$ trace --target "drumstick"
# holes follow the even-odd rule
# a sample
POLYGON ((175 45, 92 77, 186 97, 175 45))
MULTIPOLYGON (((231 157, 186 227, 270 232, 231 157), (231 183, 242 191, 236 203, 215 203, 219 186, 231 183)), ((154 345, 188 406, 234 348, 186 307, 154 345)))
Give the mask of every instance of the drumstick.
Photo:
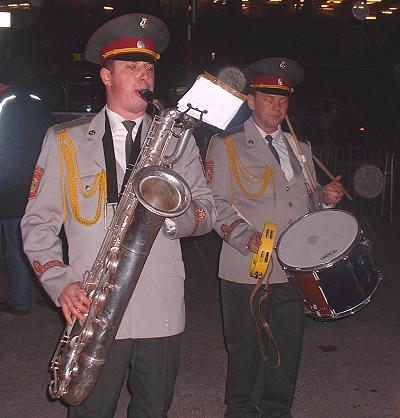
MULTIPOLYGON (((287 124, 296 144, 299 154, 302 155, 303 153, 299 142, 290 121, 288 116, 286 113, 285 119, 287 124)), ((331 180, 335 180, 335 178, 331 172, 328 169, 319 159, 314 156, 313 157, 315 161, 316 161, 319 166, 331 180)), ((304 163, 303 165, 311 182, 311 183, 314 187, 312 188, 315 188, 315 184, 313 184, 312 177, 310 173, 309 168, 307 163, 304 163)), ((343 186, 343 191, 346 196, 349 200, 352 200, 352 196, 346 191, 344 187, 343 186)))
MULTIPOLYGON (((313 155, 313 158, 314 160, 322 170, 331 180, 335 180, 336 177, 334 176, 324 164, 323 162, 313 155)), ((352 200, 352 197, 343 186, 343 191, 346 196, 349 200, 352 200)))
POLYGON ((300 144, 296 134, 294 130, 287 114, 286 113, 285 119, 290 131, 296 145, 299 156, 300 154, 301 161, 306 173, 310 184, 313 190, 317 189, 316 188, 316 185, 314 181, 309 167, 306 161, 303 160, 305 160, 303 152, 300 144))

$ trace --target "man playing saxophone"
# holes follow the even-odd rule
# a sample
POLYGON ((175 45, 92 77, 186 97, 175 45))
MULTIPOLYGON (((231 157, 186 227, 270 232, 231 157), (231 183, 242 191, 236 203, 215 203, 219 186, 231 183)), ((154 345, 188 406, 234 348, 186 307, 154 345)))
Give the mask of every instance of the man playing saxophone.
MULTIPOLYGON (((85 51, 87 59, 101 66, 100 75, 106 91, 107 105, 94 117, 74 121, 52 127, 48 130, 36 167, 30 193, 30 199, 21 225, 25 251, 42 285, 54 301, 61 309, 68 324, 72 324, 75 318, 83 322, 92 302, 82 287, 83 273, 91 268, 113 216, 119 195, 123 190, 126 168, 132 166, 149 129, 151 118, 146 114, 147 102, 137 93, 144 89, 154 91, 154 65, 169 42, 169 31, 165 24, 156 17, 142 14, 130 14, 115 18, 98 29, 89 40, 85 51), (63 225, 68 243, 68 266, 63 261, 62 246, 58 235, 63 225)), ((180 159, 172 168, 188 183, 192 196, 191 205, 185 213, 172 219, 167 219, 157 236, 120 324, 116 337, 96 385, 89 398, 79 405, 69 407, 69 417, 100 418, 113 418, 126 374, 132 397, 129 407, 128 417, 166 417, 172 401, 179 360, 180 337, 185 325, 184 290, 184 267, 178 238, 207 233, 212 229, 216 216, 211 193, 206 184, 197 146, 192 136, 180 159)))

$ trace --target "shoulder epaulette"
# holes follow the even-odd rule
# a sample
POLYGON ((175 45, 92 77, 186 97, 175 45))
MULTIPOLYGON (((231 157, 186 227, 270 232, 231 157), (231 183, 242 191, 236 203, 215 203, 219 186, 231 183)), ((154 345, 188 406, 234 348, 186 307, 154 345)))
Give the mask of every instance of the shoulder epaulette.
MULTIPOLYGON (((311 146, 310 142, 309 141, 305 139, 300 136, 296 137, 298 138, 299 142, 307 145, 311 146)), ((282 132, 287 135, 288 135, 292 138, 294 137, 290 134, 292 133, 286 132, 282 132)))
POLYGON ((72 128, 76 127, 90 123, 94 116, 89 116, 82 118, 76 119, 58 124, 55 125, 55 130, 58 132, 63 130, 72 128))
POLYGON ((310 142, 306 139, 300 136, 296 137, 298 138, 299 142, 306 145, 310 145, 310 142))
POLYGON ((299 139, 300 143, 306 144, 305 145, 311 146, 311 144, 307 139, 300 137, 298 137, 298 141, 299 139))
POLYGON ((233 127, 227 130, 220 133, 219 136, 221 136, 223 138, 230 136, 236 133, 243 132, 244 132, 244 124, 233 127))

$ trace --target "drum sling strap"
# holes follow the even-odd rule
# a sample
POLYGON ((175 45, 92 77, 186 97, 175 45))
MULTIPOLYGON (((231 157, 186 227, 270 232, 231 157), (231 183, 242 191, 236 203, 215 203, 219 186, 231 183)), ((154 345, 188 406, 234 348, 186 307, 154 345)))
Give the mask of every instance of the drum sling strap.
POLYGON ((261 295, 260 291, 265 276, 268 270, 269 265, 272 260, 272 254, 275 241, 276 231, 276 224, 266 223, 264 227, 260 246, 257 254, 253 254, 250 270, 250 275, 258 280, 250 296, 250 308, 255 323, 257 342, 260 354, 265 364, 271 368, 278 368, 280 365, 280 353, 278 345, 266 318, 262 306, 265 304, 269 294, 269 282, 272 271, 273 264, 271 264, 271 269, 268 274, 264 284, 264 288, 261 295), (263 339, 261 327, 274 347, 276 354, 276 360, 273 364, 268 358, 267 351, 263 339), (259 297, 257 302, 257 297, 260 293, 259 297))
MULTIPOLYGON (((267 301, 269 294, 269 283, 273 268, 272 252, 273 244, 272 242, 271 252, 264 272, 260 275, 254 265, 254 256, 252 262, 250 275, 257 278, 258 280, 250 296, 250 306, 252 315, 255 323, 257 342, 260 354, 265 364, 270 368, 279 368, 281 361, 280 351, 276 340, 268 323, 265 313, 265 308, 263 311, 262 307, 267 301), (272 343, 276 353, 276 359, 273 364, 268 357, 266 346, 263 339, 262 330, 264 331, 267 336, 269 341, 272 343), (257 301, 257 296, 260 292, 264 277, 268 269, 269 260, 271 263, 271 268, 266 278, 262 292, 257 301)), ((303 175, 300 163, 299 162, 286 137, 283 134, 283 139, 287 149, 294 176, 303 175)), ((260 257, 260 251, 263 252, 263 246, 266 235, 267 223, 264 228, 261 245, 257 257, 260 257)))
POLYGON ((266 301, 269 295, 269 276, 264 285, 264 288, 257 302, 256 296, 260 289, 263 283, 262 280, 259 279, 250 296, 250 305, 253 318, 255 322, 256 335, 259 351, 264 363, 270 368, 278 368, 281 362, 280 351, 276 340, 269 325, 266 317, 262 309, 262 306, 266 301), (268 358, 266 346, 263 339, 262 332, 263 329, 269 340, 273 345, 276 353, 276 360, 274 364, 268 358))
MULTIPOLYGON (((304 177, 305 184, 308 195, 309 207, 312 212, 322 210, 322 194, 321 187, 315 182, 313 178, 307 179, 308 176, 312 176, 309 166, 306 161, 300 163, 299 159, 296 156, 289 142, 282 131, 282 137, 285 142, 293 172, 295 175, 298 174, 304 177), (302 167, 302 166, 304 167, 304 172, 302 167), (305 175, 306 172, 307 176, 305 175)), ((297 144, 301 153, 304 157, 301 147, 300 143, 297 144)))

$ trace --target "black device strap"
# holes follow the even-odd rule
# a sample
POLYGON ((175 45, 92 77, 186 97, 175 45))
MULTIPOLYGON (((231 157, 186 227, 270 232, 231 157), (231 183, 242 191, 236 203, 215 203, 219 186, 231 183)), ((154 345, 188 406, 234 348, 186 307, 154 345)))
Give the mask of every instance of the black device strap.
POLYGON ((109 120, 106 113, 105 122, 105 132, 102 139, 105 159, 107 177, 107 203, 117 203, 118 199, 118 187, 117 180, 116 163, 113 142, 112 134, 110 125, 109 120))
POLYGON ((121 189, 121 193, 122 193, 131 173, 135 165, 140 152, 141 146, 141 136, 143 123, 141 123, 139 127, 132 147, 131 152, 125 173, 122 186, 121 189))

